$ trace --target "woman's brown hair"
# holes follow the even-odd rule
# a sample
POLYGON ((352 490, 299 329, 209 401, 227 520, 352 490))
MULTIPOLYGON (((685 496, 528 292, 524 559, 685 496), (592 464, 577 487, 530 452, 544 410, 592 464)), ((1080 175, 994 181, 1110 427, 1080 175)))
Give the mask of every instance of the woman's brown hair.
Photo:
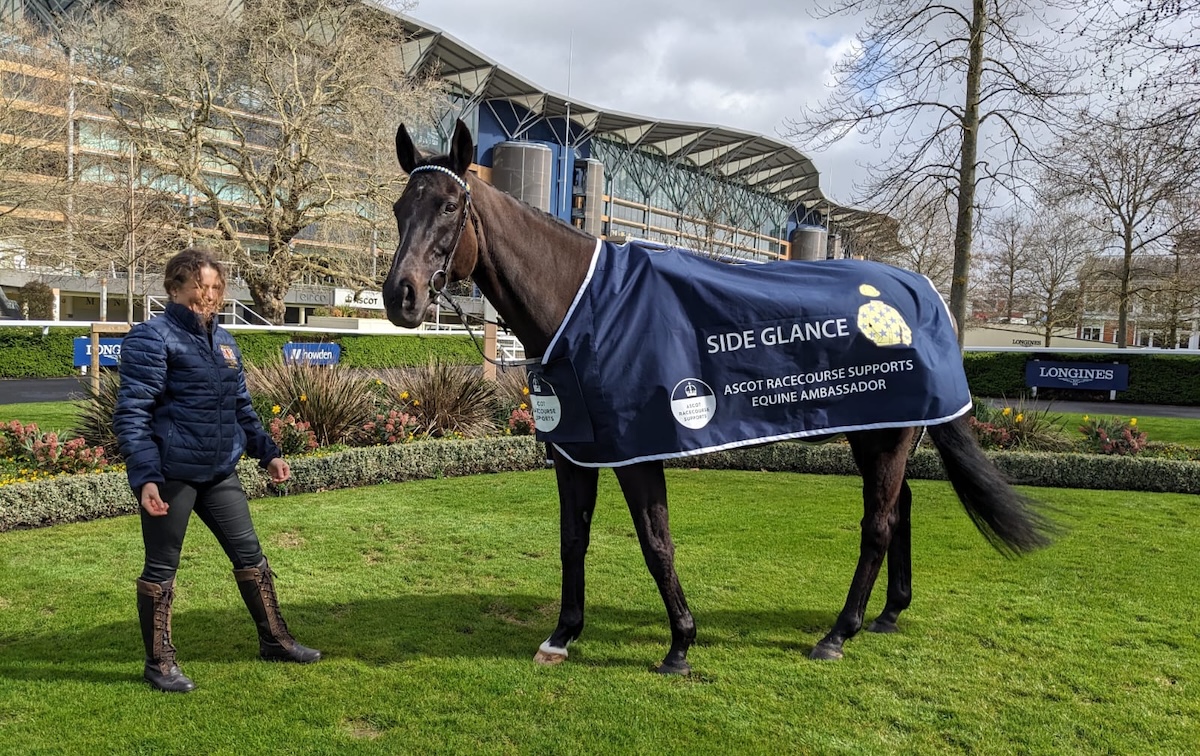
POLYGON ((201 270, 206 267, 212 268, 216 272, 223 291, 226 285, 226 275, 223 267, 211 250, 199 247, 190 247, 173 256, 167 263, 165 268, 163 285, 168 294, 173 294, 174 291, 190 282, 199 282, 201 270))

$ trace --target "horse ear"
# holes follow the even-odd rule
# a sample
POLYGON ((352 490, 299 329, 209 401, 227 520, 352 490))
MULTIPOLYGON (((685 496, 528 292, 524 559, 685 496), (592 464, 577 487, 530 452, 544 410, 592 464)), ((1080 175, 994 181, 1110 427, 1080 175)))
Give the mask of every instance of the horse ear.
POLYGON ((420 162, 421 156, 411 139, 403 123, 398 128, 396 135, 396 151, 399 164, 406 174, 411 172, 420 162))
POLYGON ((469 130, 462 120, 458 119, 456 125, 449 156, 452 169, 460 176, 465 176, 469 167, 474 161, 475 146, 469 130))

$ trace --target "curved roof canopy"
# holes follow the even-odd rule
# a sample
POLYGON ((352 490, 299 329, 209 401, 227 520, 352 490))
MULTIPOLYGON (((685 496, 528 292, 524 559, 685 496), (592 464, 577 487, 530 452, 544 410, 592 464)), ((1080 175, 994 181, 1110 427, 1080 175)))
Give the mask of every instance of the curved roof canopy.
POLYGON ((652 150, 671 160, 688 163, 774 197, 790 208, 817 209, 842 228, 867 235, 888 226, 895 235, 894 224, 885 216, 835 204, 825 197, 819 188, 819 173, 810 159, 790 145, 762 135, 714 125, 661 120, 606 109, 544 90, 441 30, 392 11, 378 3, 371 3, 397 17, 411 36, 402 55, 410 72, 430 70, 452 85, 463 98, 474 104, 496 99, 510 100, 542 118, 568 119, 584 132, 638 149, 652 150))

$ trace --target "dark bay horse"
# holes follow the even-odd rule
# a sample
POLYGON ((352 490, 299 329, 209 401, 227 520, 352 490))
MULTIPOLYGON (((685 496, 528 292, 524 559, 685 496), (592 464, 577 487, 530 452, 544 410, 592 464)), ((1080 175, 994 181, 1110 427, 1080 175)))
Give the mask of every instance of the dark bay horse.
MULTIPOLYGON (((396 146, 399 165, 411 178, 394 207, 400 239, 383 291, 388 318, 397 326, 416 327, 432 307, 436 292, 449 282, 470 276, 532 357, 543 356, 588 272, 597 239, 495 189, 467 172, 474 157, 474 142, 465 124, 457 123, 450 154, 426 159, 416 150, 403 124, 397 129, 396 146)), ((868 598, 886 555, 888 564, 886 605, 869 629, 878 632, 895 632, 898 616, 911 601, 910 489, 905 479, 906 462, 917 429, 909 427, 851 432, 846 435, 864 484, 860 554, 844 607, 831 630, 812 650, 812 659, 840 659, 844 642, 861 630, 868 598)), ((953 487, 974 524, 1000 552, 1018 554, 1047 544, 1050 528, 983 453, 963 418, 928 427, 953 487)), ((658 672, 688 674, 687 654, 696 637, 695 625, 675 570, 663 463, 657 460, 613 468, 630 510, 646 563, 664 601, 671 628, 671 646, 658 672)), ((579 637, 584 625, 584 568, 597 492, 598 469, 576 465, 554 450, 559 499, 562 572, 561 609, 558 624, 534 658, 549 665, 566 659, 568 644, 579 637)))

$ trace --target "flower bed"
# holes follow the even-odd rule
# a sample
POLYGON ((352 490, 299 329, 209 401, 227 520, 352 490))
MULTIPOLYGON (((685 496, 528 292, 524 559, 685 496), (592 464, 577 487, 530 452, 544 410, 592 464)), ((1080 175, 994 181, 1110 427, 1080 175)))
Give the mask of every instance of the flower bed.
MULTIPOLYGON (((293 479, 276 488, 253 462, 243 461, 238 470, 250 498, 337 489, 428 478, 542 469, 544 465, 543 446, 530 436, 434 441, 358 448, 291 459, 293 479)), ((1155 458, 1066 453, 995 451, 988 454, 1015 483, 1033 486, 1185 493, 1200 494, 1200 462, 1155 458)), ((122 471, 90 474, 66 475, 0 487, 0 531, 135 513, 137 506, 122 471)), ((847 444, 834 443, 816 446, 799 443, 781 443, 669 461, 672 467, 735 469, 842 475, 857 475, 847 444)), ((913 453, 908 468, 909 479, 945 479, 939 457, 934 449, 922 448, 913 453)))

